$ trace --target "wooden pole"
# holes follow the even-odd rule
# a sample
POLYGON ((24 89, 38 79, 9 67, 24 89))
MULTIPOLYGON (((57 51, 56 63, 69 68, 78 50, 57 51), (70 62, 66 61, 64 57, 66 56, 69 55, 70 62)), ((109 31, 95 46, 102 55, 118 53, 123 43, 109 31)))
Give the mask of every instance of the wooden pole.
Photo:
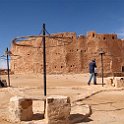
POLYGON ((7 57, 7 70, 8 74, 7 72, 8 76, 8 85, 10 88, 10 77, 9 64, 9 52, 7 47, 6 51, 7 57))
POLYGON ((46 52, 45 39, 45 24, 43 24, 43 40, 42 38, 43 46, 43 69, 44 83, 44 96, 46 96, 47 95, 46 90, 46 52))

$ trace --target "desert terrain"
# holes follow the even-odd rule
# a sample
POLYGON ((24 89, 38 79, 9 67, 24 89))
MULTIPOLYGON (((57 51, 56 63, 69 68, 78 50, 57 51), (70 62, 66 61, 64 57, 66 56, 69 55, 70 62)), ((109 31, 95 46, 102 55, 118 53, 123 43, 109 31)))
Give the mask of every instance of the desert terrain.
MULTIPOLYGON (((63 74, 57 75, 53 74, 55 75, 47 75, 47 96, 54 95, 65 95, 70 97, 71 101, 71 105, 77 105, 81 112, 82 111, 86 111, 83 109, 83 105, 88 105, 91 107, 91 111, 90 115, 89 115, 78 122, 76 123, 81 124, 85 124, 83 123, 90 124, 124 124, 124 90, 123 88, 119 88, 109 87, 105 85, 103 87, 101 84, 101 78, 97 78, 97 83, 99 84, 94 86, 92 82, 90 86, 87 85, 88 77, 89 79, 89 74, 67 74, 69 75, 63 74)), ((44 94, 43 75, 37 74, 26 74, 21 75, 17 74, 19 75, 12 75, 10 76, 11 80, 11 87, 4 88, 0 88, 0 124, 15 124, 14 122, 10 122, 8 118, 9 116, 7 110, 8 112, 9 101, 11 97, 16 96, 20 96, 34 99, 33 103, 33 107, 34 117, 32 121, 28 122, 24 122, 16 123, 17 124, 45 124, 42 120, 42 116, 44 109, 44 104, 42 100, 41 100, 44 96, 44 94)), ((1 78, 7 80, 7 76, 5 75, 1 75, 1 78)), ((80 115, 83 113, 75 113, 75 118, 78 118, 78 114, 80 115)), ((104 82, 106 82, 106 79, 104 79, 104 82)))

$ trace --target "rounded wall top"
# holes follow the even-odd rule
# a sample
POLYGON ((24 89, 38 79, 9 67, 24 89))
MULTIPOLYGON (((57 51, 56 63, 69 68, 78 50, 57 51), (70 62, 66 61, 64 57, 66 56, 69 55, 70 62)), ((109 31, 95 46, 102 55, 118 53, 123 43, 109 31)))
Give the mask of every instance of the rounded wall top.
POLYGON ((87 33, 87 37, 95 37, 96 33, 95 31, 92 31, 87 33))
POLYGON ((90 32, 88 32, 87 35, 87 37, 92 39, 93 38, 97 38, 103 40, 114 40, 118 39, 117 36, 117 34, 98 34, 94 31, 90 32))

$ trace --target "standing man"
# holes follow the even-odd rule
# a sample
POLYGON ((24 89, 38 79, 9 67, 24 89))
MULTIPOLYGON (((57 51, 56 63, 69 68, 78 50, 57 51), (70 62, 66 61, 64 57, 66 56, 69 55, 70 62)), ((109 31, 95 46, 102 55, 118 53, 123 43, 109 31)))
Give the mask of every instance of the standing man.
POLYGON ((96 65, 95 59, 93 59, 89 64, 89 69, 90 77, 88 83, 89 86, 93 77, 94 81, 93 79, 94 82, 94 85, 97 85, 96 80, 96 72, 95 71, 97 66, 96 65))

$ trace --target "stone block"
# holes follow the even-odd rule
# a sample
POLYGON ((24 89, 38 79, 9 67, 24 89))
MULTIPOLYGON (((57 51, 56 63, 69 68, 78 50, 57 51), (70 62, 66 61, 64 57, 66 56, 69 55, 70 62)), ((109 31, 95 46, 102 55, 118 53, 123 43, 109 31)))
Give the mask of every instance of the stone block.
POLYGON ((1 80, 0 78, 0 88, 3 87, 7 87, 7 83, 6 80, 1 80))
POLYGON ((106 85, 109 86, 113 86, 113 78, 110 77, 106 79, 106 85))
POLYGON ((4 84, 4 87, 7 87, 7 83, 5 79, 3 81, 2 79, 2 83, 4 84))
POLYGON ((114 82, 115 87, 118 88, 124 87, 124 78, 119 78, 121 79, 116 79, 114 82))
POLYGON ((85 105, 85 103, 83 106, 81 102, 78 102, 78 104, 76 104, 73 106, 72 106, 71 110, 71 114, 69 118, 69 119, 71 123, 72 124, 76 124, 82 122, 83 122, 83 120, 89 116, 90 116, 90 115, 92 111, 90 106, 89 105, 85 105))
POLYGON ((32 99, 30 99, 19 97, 13 97, 10 99, 9 110, 9 119, 14 122, 23 121, 28 121, 32 120, 33 113, 32 108, 32 99))
POLYGON ((69 124, 69 118, 71 109, 70 98, 66 96, 49 96, 51 97, 47 97, 46 101, 45 114, 45 118, 47 123, 50 124, 69 124))

